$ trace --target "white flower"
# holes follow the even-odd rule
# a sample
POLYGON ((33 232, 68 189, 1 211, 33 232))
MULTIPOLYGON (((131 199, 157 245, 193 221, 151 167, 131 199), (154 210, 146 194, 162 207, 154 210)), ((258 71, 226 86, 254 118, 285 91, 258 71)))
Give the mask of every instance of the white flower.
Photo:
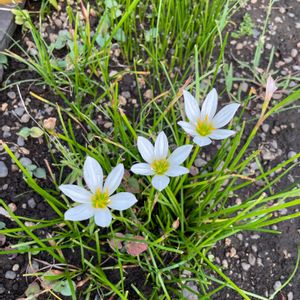
POLYGON ((199 105, 195 98, 187 91, 183 90, 185 112, 189 121, 189 122, 181 121, 177 123, 184 129, 184 131, 193 137, 193 141, 200 146, 205 146, 211 144, 211 139, 220 140, 224 139, 236 133, 232 130, 223 129, 219 129, 221 128, 229 123, 238 109, 239 104, 231 104, 227 105, 223 108, 216 114, 217 107, 218 103, 218 97, 217 93, 214 88, 207 96, 205 100, 202 105, 201 112, 199 106, 199 105))
POLYGON ((138 163, 132 166, 131 171, 136 174, 143 175, 155 175, 152 179, 152 184, 155 189, 161 191, 167 187, 170 181, 169 177, 174 177, 189 173, 188 169, 180 165, 186 160, 192 149, 192 145, 187 145, 179 147, 170 155, 168 155, 169 149, 168 141, 166 136, 164 132, 161 132, 156 139, 154 147, 150 141, 143 137, 138 137, 137 144, 138 149, 141 155, 146 162, 147 163, 138 163))
POLYGON ((70 184, 64 185, 60 185, 59 188, 63 193, 74 201, 81 204, 69 209, 65 213, 65 220, 80 221, 88 219, 94 216, 97 226, 106 227, 110 225, 112 218, 109 208, 121 211, 129 208, 137 202, 136 197, 131 193, 123 192, 112 195, 120 185, 124 174, 124 167, 122 164, 118 164, 110 173, 107 177, 104 186, 103 183, 103 172, 99 163, 93 158, 88 156, 85 161, 83 171, 83 176, 89 190, 79 186, 70 184))

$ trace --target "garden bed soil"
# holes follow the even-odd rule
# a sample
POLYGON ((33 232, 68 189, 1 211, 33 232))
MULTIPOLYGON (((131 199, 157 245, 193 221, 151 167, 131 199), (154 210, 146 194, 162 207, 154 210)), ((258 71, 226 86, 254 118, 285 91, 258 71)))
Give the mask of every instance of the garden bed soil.
MULTIPOLYGON (((216 263, 220 264, 232 280, 242 288, 267 297, 277 287, 285 282, 294 268, 297 256, 297 248, 300 243, 300 218, 280 223, 271 229, 277 229, 283 233, 278 235, 264 233, 244 232, 217 244, 212 251, 215 256, 216 263)), ((300 14, 300 3, 296 1, 279 0, 273 9, 268 30, 269 39, 262 57, 262 67, 266 67, 270 51, 270 45, 275 47, 275 58, 272 69, 278 71, 278 76, 285 76, 299 71, 300 34, 298 22, 300 14)), ((45 160, 51 164, 52 159, 44 139, 34 139, 22 140, 17 134, 20 129, 25 126, 30 127, 35 125, 34 121, 27 115, 15 86, 14 88, 0 91, 0 137, 22 157, 28 158, 38 166, 46 168, 45 160)), ((296 108, 274 116, 269 119, 254 141, 253 149, 263 149, 267 145, 271 147, 273 156, 268 159, 262 155, 261 160, 264 168, 270 168, 291 156, 291 152, 300 152, 300 135, 299 110, 296 108)), ((15 214, 37 218, 51 219, 55 216, 41 198, 28 188, 20 173, 5 153, 1 150, 0 162, 2 163, 0 182, 0 190, 1 198, 15 210, 15 214)), ((248 71, 239 67, 234 58, 248 62, 252 60, 254 53, 254 46, 264 21, 267 1, 253 1, 234 17, 235 26, 230 30, 236 31, 243 18, 244 13, 248 12, 255 25, 255 37, 243 37, 229 41, 228 55, 227 59, 233 63, 235 72, 241 77, 249 75, 248 71)), ((24 296, 24 292, 33 278, 24 277, 28 268, 28 255, 9 256, 3 254, 0 258, 0 299, 14 300, 24 296)), ((48 99, 56 99, 49 89, 28 84, 20 84, 20 91, 27 108, 35 120, 42 120, 56 116, 55 111, 43 103, 32 98, 28 92, 32 91, 48 99)), ((295 300, 300 299, 300 272, 298 272, 292 281, 274 298, 280 300, 295 300)), ((151 291, 151 286, 142 287, 144 274, 139 269, 127 273, 125 285, 130 291, 130 284, 133 283, 144 292, 151 291)), ((300 172, 297 168, 291 174, 276 185, 275 189, 282 190, 293 181, 298 183, 300 172)), ((10 61, 4 75, 4 81, 13 73, 25 67, 19 63, 10 61)), ((216 295, 215 299, 221 300, 225 299, 240 300, 240 296, 228 289, 216 295)), ((11 82, 35 78, 36 74, 31 72, 17 73, 10 78, 11 82)), ((13 222, 1 215, 0 220, 9 228, 14 226, 13 222)), ((42 186, 51 188, 51 180, 37 180, 42 186)), ((127 83, 120 87, 124 91, 134 92, 128 88, 132 86, 129 78, 127 83)), ((235 89, 243 88, 246 95, 252 85, 242 84, 235 89)), ((118 280, 117 274, 111 273, 108 278, 114 282, 118 280)), ((19 28, 14 37, 21 40, 22 34, 19 28)), ((8 238, 2 248, 9 247, 11 241, 8 238)), ((284 215, 295 210, 286 210, 279 213, 284 215)), ((37 254, 36 259, 46 259, 37 254)), ((39 266, 43 266, 41 262, 35 261, 39 266)))

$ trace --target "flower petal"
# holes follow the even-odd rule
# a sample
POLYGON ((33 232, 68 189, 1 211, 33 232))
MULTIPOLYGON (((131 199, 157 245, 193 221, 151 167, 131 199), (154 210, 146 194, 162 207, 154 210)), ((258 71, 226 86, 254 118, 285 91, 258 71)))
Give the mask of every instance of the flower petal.
POLYGON ((159 191, 161 191, 167 187, 170 181, 169 177, 168 177, 164 175, 155 175, 152 180, 152 183, 153 187, 159 191))
POLYGON ((184 103, 185 112, 187 116, 187 117, 192 123, 196 123, 198 121, 196 120, 200 118, 200 111, 199 104, 197 101, 188 91, 184 90, 183 89, 184 103))
POLYGON ((108 227, 110 224, 112 220, 112 216, 110 211, 107 207, 102 209, 97 209, 94 216, 96 225, 100 226, 101 227, 108 227))
POLYGON ((74 201, 76 202, 83 203, 90 203, 91 201, 92 193, 91 193, 82 187, 75 185, 68 184, 66 185, 60 185, 59 188, 63 193, 74 201))
POLYGON ((145 138, 139 136, 137 142, 137 146, 139 151, 141 155, 145 161, 151 164, 154 159, 154 148, 151 142, 145 138))
POLYGON ((180 125, 186 133, 192 136, 198 135, 197 134, 195 125, 192 124, 187 122, 181 121, 177 123, 179 124, 177 125, 180 125))
POLYGON ((97 188, 101 188, 99 189, 102 190, 103 182, 103 172, 101 167, 99 163, 93 158, 89 156, 88 156, 85 161, 83 169, 83 173, 84 179, 89 189, 94 193, 96 192, 97 188))
POLYGON ((209 138, 217 140, 221 140, 227 138, 232 135, 236 133, 236 132, 232 130, 222 129, 216 129, 218 130, 214 130, 209 136, 209 138))
POLYGON ((143 175, 153 175, 154 173, 154 171, 152 170, 150 165, 146 163, 136 163, 138 164, 134 164, 131 168, 131 171, 136 174, 143 175))
POLYGON ((179 165, 183 163, 186 160, 190 153, 193 147, 192 145, 185 145, 180 147, 179 147, 173 151, 171 155, 169 156, 168 161, 170 165, 179 165))
POLYGON ((219 111, 213 119, 212 121, 215 127, 216 128, 220 128, 224 126, 230 122, 240 105, 234 103, 232 104, 227 105, 219 111))
POLYGON ((107 205, 109 208, 121 211, 129 208, 134 205, 137 201, 136 197, 131 193, 127 192, 120 192, 122 193, 118 193, 110 197, 111 202, 107 205))
POLYGON ((164 132, 160 132, 156 139, 154 149, 154 155, 155 159, 163 159, 167 157, 168 153, 168 141, 166 136, 164 132))
POLYGON ((81 204, 79 205, 74 207, 67 210, 64 215, 65 220, 76 221, 80 221, 85 220, 90 218, 94 215, 94 211, 93 207, 89 204, 81 204))
POLYGON ((189 173, 189 169, 186 168, 182 166, 178 166, 174 165, 172 166, 171 166, 165 174, 166 175, 171 177, 175 177, 189 173))
POLYGON ((218 95, 216 89, 213 88, 208 94, 205 99, 202 105, 201 112, 201 118, 203 121, 206 117, 207 115, 208 120, 211 120, 214 116, 216 112, 218 103, 218 95))
POLYGON ((108 190, 108 194, 111 195, 119 186, 122 180, 124 173, 124 168, 123 164, 119 164, 114 168, 112 170, 107 177, 103 188, 104 191, 108 190))
POLYGON ((210 138, 208 137, 196 136, 195 138, 194 136, 193 142, 202 147, 205 146, 209 145, 211 142, 210 138))

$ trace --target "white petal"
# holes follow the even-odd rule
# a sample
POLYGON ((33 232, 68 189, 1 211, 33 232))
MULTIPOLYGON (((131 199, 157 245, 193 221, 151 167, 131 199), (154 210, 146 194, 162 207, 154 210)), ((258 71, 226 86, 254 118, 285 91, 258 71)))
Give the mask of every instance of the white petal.
POLYGON ((157 137, 155 142, 154 153, 155 159, 163 159, 167 157, 168 153, 168 141, 166 136, 164 132, 162 131, 157 137))
POLYGON ((141 155, 145 161, 151 164, 154 159, 154 148, 151 142, 145 138, 143 137, 138 137, 137 144, 138 149, 141 155))
POLYGON ((88 156, 85 161, 83 169, 83 173, 84 179, 89 189, 94 193, 96 192, 97 188, 101 188, 99 189, 102 190, 103 182, 103 172, 101 167, 99 163, 93 158, 89 156, 88 156))
POLYGON ((216 128, 220 128, 224 126, 230 122, 240 105, 233 103, 235 104, 231 104, 227 105, 219 111, 213 119, 212 121, 214 125, 216 128))
POLYGON ((166 175, 172 177, 174 177, 189 173, 189 169, 186 168, 182 166, 178 166, 174 165, 172 166, 171 166, 165 174, 166 175))
POLYGON ((196 136, 195 138, 194 136, 193 142, 202 147, 205 146, 209 145, 211 142, 210 138, 208 137, 196 136))
POLYGON ((60 185, 59 188, 66 196, 70 197, 73 201, 81 203, 90 203, 91 201, 92 193, 91 193, 82 187, 75 185, 68 184, 66 185, 60 185))
POLYGON ((146 163, 136 163, 138 164, 134 164, 131 168, 131 171, 136 174, 143 175, 153 175, 154 173, 154 171, 152 170, 150 165, 146 163))
POLYGON ((218 95, 216 89, 212 89, 206 97, 203 103, 201 110, 201 119, 204 120, 207 115, 209 121, 210 120, 214 117, 214 116, 216 112, 218 103, 218 95))
POLYGON ((94 214, 94 210, 90 204, 81 204, 77 206, 69 209, 65 212, 64 216, 65 220, 76 221, 80 221, 85 220, 91 218, 94 214))
POLYGON ((167 176, 163 175, 155 175, 152 180, 152 183, 153 187, 159 191, 161 191, 167 187, 170 181, 170 180, 167 176))
POLYGON ((131 193, 125 192, 120 192, 122 193, 118 193, 110 197, 111 202, 108 205, 109 208, 121 211, 129 208, 134 205, 137 201, 136 197, 131 193))
POLYGON ((112 220, 112 216, 110 211, 107 207, 102 209, 97 209, 94 216, 96 225, 100 226, 101 227, 108 227, 110 224, 112 220))
POLYGON ((179 124, 177 125, 180 125, 186 133, 192 136, 198 135, 197 134, 195 125, 192 124, 187 122, 181 121, 177 123, 179 124))
POLYGON ((198 121, 196 120, 200 118, 200 111, 199 104, 197 101, 188 91, 184 90, 183 89, 184 102, 185 112, 189 121, 195 123, 198 121))
POLYGON ((168 160, 171 165, 179 165, 183 163, 186 160, 190 153, 193 147, 192 145, 185 145, 180 147, 179 147, 173 151, 173 153, 169 156, 168 160))
POLYGON ((235 134, 235 131, 231 130, 221 129, 216 129, 218 130, 214 130, 209 136, 209 138, 217 140, 221 140, 227 138, 232 135, 235 134))
POLYGON ((122 180, 124 173, 124 168, 123 164, 119 164, 113 169, 107 177, 103 188, 104 191, 108 190, 109 195, 111 195, 119 186, 122 180))

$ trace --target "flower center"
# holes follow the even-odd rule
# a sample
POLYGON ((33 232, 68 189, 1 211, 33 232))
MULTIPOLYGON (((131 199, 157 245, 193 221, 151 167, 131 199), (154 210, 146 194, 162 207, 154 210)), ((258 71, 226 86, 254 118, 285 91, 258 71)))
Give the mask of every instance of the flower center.
POLYGON ((204 119, 205 120, 202 120, 198 119, 196 127, 196 132, 201 136, 206 136, 212 133, 212 131, 216 129, 213 125, 208 119, 208 115, 206 115, 204 119))
POLYGON ((152 164, 151 165, 152 170, 158 175, 161 175, 165 173, 169 168, 169 162, 165 159, 161 159, 159 160, 154 160, 152 164))
POLYGON ((98 188, 95 193, 96 194, 93 194, 91 198, 93 208, 105 208, 110 202, 108 191, 105 191, 104 193, 98 188))

